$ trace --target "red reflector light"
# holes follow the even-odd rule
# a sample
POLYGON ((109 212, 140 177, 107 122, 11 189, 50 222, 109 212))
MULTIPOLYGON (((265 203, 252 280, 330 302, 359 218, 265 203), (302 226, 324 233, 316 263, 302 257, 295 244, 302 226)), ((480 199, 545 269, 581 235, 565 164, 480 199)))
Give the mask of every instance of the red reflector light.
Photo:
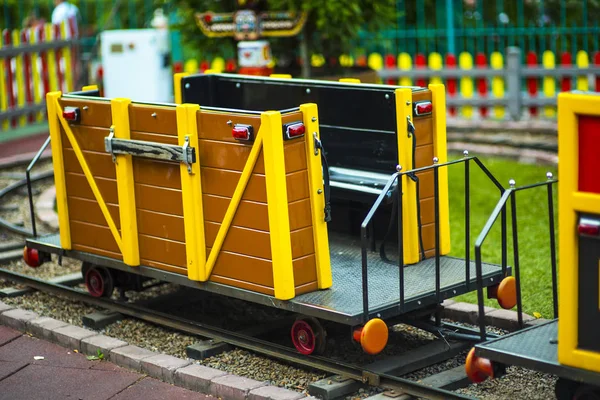
POLYGON ((305 133, 305 129, 306 131, 304 124, 300 122, 295 122, 288 124, 284 125, 284 134, 286 139, 290 139, 303 136, 305 133))
POLYGON ((38 267, 42 264, 39 253, 37 249, 33 249, 26 247, 24 247, 23 252, 23 256, 25 263, 29 266, 33 268, 37 268, 38 267))
POLYGON ((600 224, 581 222, 578 226, 578 231, 580 235, 599 236, 600 234, 600 224))
POLYGON ((414 112, 416 116, 419 116, 431 114, 433 109, 432 104, 430 101, 425 101, 423 102, 419 102, 415 104, 415 107, 414 112))
POLYGON ((253 128, 251 125, 237 124, 232 128, 232 135, 236 140, 245 141, 249 141, 253 140, 253 128))
POLYGON ((63 111, 63 118, 68 121, 73 122, 78 122, 79 120, 79 115, 80 115, 78 107, 65 107, 63 111))

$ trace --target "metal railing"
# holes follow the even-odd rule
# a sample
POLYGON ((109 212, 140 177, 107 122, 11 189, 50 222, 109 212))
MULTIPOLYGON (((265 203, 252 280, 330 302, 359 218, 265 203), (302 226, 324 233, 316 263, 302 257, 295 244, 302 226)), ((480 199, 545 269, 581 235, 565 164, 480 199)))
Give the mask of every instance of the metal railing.
MULTIPOLYGON (((481 280, 482 268, 482 260, 481 249, 499 214, 506 215, 506 207, 510 199, 514 263, 513 267, 516 284, 517 308, 519 327, 523 327, 523 320, 518 241, 518 231, 516 201, 516 193, 521 191, 543 186, 547 186, 548 204, 548 214, 550 241, 550 250, 552 281, 553 306, 554 318, 558 317, 557 273, 556 268, 556 254, 555 233, 553 192, 552 185, 558 182, 549 172, 547 175, 547 181, 519 187, 515 187, 515 182, 511 179, 509 188, 505 190, 492 213, 484 226, 475 243, 475 252, 477 280, 478 314, 478 320, 480 332, 480 336, 482 341, 486 339, 485 319, 485 313, 483 299, 483 289, 481 280)), ((503 257, 506 247, 506 237, 503 236, 502 240, 503 252, 503 257)), ((506 224, 504 220, 501 226, 505 227, 506 224)))
MULTIPOLYGON (((372 245, 368 236, 368 231, 372 231, 373 218, 391 189, 396 184, 394 191, 395 200, 397 209, 398 237, 399 303, 400 314, 405 312, 404 268, 402 200, 402 176, 411 176, 418 173, 433 170, 434 176, 435 260, 435 296, 439 305, 443 300, 440 280, 440 256, 439 252, 440 244, 439 197, 439 168, 464 163, 465 185, 465 279, 467 291, 471 290, 470 231, 470 161, 474 162, 489 179, 499 191, 501 196, 505 192, 505 188, 500 183, 477 157, 471 156, 465 150, 464 158, 443 163, 438 163, 425 167, 404 171, 398 166, 398 171, 391 176, 375 201, 361 225, 362 292, 363 300, 363 322, 369 321, 368 252, 372 245)), ((506 211, 501 209, 502 219, 502 274, 506 275, 507 266, 506 247, 506 211)), ((483 280, 481 268, 477 270, 477 278, 476 282, 478 290, 483 288, 483 280)), ((436 313, 436 323, 439 324, 439 313, 436 313)), ((480 307, 483 307, 483 300, 480 300, 480 307)))
POLYGON ((415 68, 407 70, 402 70, 395 68, 382 69, 378 71, 379 76, 384 79, 410 78, 414 80, 436 78, 460 80, 462 78, 502 78, 506 84, 506 91, 502 97, 495 97, 490 93, 485 96, 479 96, 475 94, 471 97, 465 97, 460 92, 453 95, 448 95, 446 101, 448 107, 454 107, 473 106, 477 107, 496 106, 502 106, 506 108, 511 118, 515 120, 519 120, 524 109, 528 107, 539 107, 550 106, 557 107, 557 96, 547 97, 543 96, 541 91, 534 96, 529 95, 525 89, 524 82, 529 78, 545 78, 584 77, 589 80, 600 76, 600 66, 590 66, 584 68, 569 66, 560 66, 551 69, 540 66, 532 66, 522 65, 521 58, 521 49, 514 47, 509 47, 506 51, 506 63, 503 69, 498 69, 486 67, 480 67, 472 69, 447 68, 443 69, 415 68))

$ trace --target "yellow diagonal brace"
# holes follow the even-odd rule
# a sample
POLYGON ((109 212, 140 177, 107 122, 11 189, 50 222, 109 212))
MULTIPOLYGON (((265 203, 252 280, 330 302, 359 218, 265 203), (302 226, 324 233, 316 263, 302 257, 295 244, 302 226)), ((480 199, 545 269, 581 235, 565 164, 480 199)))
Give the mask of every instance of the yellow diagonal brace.
POLYGON ((202 197, 200 161, 198 151, 198 129, 196 115, 199 109, 199 105, 183 104, 176 107, 178 138, 179 145, 183 146, 188 138, 188 146, 196 149, 196 162, 190 165, 191 171, 188 171, 188 167, 182 163, 180 169, 182 192, 186 250, 186 257, 188 276, 189 280, 206 281, 209 275, 205 269, 206 261, 206 253, 204 215, 202 197))
MULTIPOLYGON (((115 156, 115 163, 121 231, 122 245, 121 249, 124 263, 131 266, 139 266, 140 261, 135 193, 135 185, 133 171, 133 163, 132 156, 127 154, 120 154, 115 156)), ((111 101, 111 106, 112 120, 115 138, 122 139, 130 139, 129 108, 131 100, 127 99, 117 98, 111 101)))
POLYGON ((261 114, 261 129, 264 133, 263 137, 264 145, 263 156, 264 160, 270 239, 274 289, 274 295, 277 299, 286 300, 293 298, 295 294, 294 274, 292 261, 291 238, 289 216, 289 206, 288 202, 284 152, 281 113, 273 111, 268 111, 261 114))
POLYGON ((47 100, 48 122, 51 140, 52 160, 54 172, 54 178, 56 193, 56 202, 58 217, 60 236, 61 249, 70 250, 72 247, 67 198, 62 139, 56 107, 58 99, 61 97, 61 92, 49 92, 46 96, 47 100))
POLYGON ((309 180, 310 200, 312 219, 318 289, 325 289, 331 287, 332 283, 332 278, 327 224, 324 217, 325 200, 324 195, 321 157, 319 153, 315 154, 315 145, 314 134, 319 138, 319 133, 318 110, 316 104, 304 104, 299 107, 303 114, 303 120, 307 133, 305 137, 307 165, 309 180))
MULTIPOLYGON (((432 93, 434 134, 433 138, 434 146, 434 156, 438 157, 439 163, 447 163, 446 113, 445 89, 443 84, 430 84, 429 87, 432 93)), ((440 254, 444 255, 450 253, 450 234, 449 211, 448 176, 448 167, 443 167, 438 169, 439 197, 439 213, 438 217, 439 221, 440 237, 440 254)))
POLYGON ((92 173, 88 166, 81 149, 69 125, 62 115, 63 111, 58 101, 58 97, 54 99, 56 114, 64 130, 66 135, 70 142, 75 154, 99 206, 106 220, 110 230, 121 252, 123 251, 122 240, 110 213, 96 183, 92 173))
MULTIPOLYGON (((402 211, 403 229, 404 263, 409 264, 417 263, 420 259, 419 250, 419 229, 417 215, 417 184, 403 174, 402 179, 402 185, 403 191, 402 195, 403 207, 402 211)), ((399 164, 404 172, 412 169, 413 160, 412 155, 412 150, 414 135, 409 136, 408 127, 408 119, 412 120, 412 93, 411 89, 405 88, 395 89, 398 152, 399 164)))
POLYGON ((206 263, 205 270, 205 275, 203 280, 207 280, 211 274, 233 219, 237 210, 254 168, 261 150, 263 141, 262 136, 263 127, 261 126, 258 133, 237 185, 220 227, 217 234, 206 263))

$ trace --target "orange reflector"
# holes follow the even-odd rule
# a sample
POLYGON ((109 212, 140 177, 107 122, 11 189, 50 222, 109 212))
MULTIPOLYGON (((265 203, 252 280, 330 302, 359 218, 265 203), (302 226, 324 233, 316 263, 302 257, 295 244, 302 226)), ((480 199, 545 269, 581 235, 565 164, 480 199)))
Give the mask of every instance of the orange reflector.
POLYGON ((494 376, 493 366, 491 361, 487 359, 479 357, 475 355, 475 348, 472 348, 468 354, 465 365, 465 369, 467 377, 474 383, 479 383, 485 381, 489 377, 493 378, 494 376))
POLYGON ((23 250, 23 256, 25 263, 29 266, 33 268, 37 268, 38 267, 42 264, 38 250, 36 249, 29 248, 25 246, 23 250))
POLYGON ((384 321, 378 318, 374 318, 366 323, 363 327, 358 328, 354 330, 353 335, 354 340, 360 343, 365 352, 372 355, 380 353, 386 346, 388 339, 388 328, 384 321))
POLYGON ((508 276, 503 279, 500 283, 497 290, 497 299, 500 306, 505 309, 510 309, 514 307, 517 303, 516 286, 516 279, 512 276, 508 276))

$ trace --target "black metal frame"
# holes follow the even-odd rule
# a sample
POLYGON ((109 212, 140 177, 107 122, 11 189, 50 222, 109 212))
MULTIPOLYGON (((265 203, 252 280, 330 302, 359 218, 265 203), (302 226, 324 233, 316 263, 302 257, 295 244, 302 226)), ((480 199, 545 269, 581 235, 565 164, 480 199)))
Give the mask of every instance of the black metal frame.
POLYGON ((30 212, 32 229, 32 233, 33 237, 37 237, 37 232, 35 218, 35 214, 33 200, 31 182, 30 172, 41 157, 50 142, 51 138, 49 135, 44 143, 38 151, 28 166, 26 170, 26 181, 28 193, 28 197, 30 208, 30 212))
MULTIPOLYGON (((476 266, 478 285, 477 284, 478 300, 478 319, 481 339, 486 341, 486 334, 484 314, 483 291, 481 279, 482 265, 481 247, 500 213, 506 215, 506 206, 509 200, 511 205, 511 219, 513 243, 514 263, 514 270, 516 282, 518 323, 520 328, 524 327, 522 311, 520 272, 519 264, 518 243, 518 232, 516 202, 516 192, 545 186, 547 187, 548 201, 548 213, 550 240, 550 251, 552 275, 553 306, 554 318, 558 318, 558 305, 556 259, 555 230, 553 192, 552 185, 558 182, 549 175, 547 181, 518 187, 511 186, 509 189, 505 190, 477 239, 475 245, 476 266)), ((506 249, 506 238, 503 234, 502 242, 504 258, 506 249)), ((503 228, 505 228, 506 222, 502 221, 503 228)))
MULTIPOLYGON (((402 176, 415 174, 433 169, 434 173, 435 229, 435 243, 436 247, 435 260, 436 270, 435 279, 436 285, 435 296, 439 304, 443 301, 440 285, 440 262, 439 245, 440 241, 439 222, 439 168, 461 163, 465 163, 465 231, 466 243, 465 271, 467 292, 470 288, 470 198, 470 170, 469 165, 471 161, 475 162, 491 181, 499 190, 501 194, 505 193, 505 189, 501 184, 477 157, 470 157, 465 152, 465 157, 461 159, 442 163, 435 163, 430 166, 418 168, 402 172, 401 170, 393 174, 388 181, 361 224, 362 275, 363 321, 367 322, 370 316, 368 301, 368 263, 367 259, 368 249, 372 247, 372 239, 369 239, 368 232, 372 228, 373 218, 392 186, 397 182, 395 194, 396 198, 398 225, 398 243, 399 295, 399 313, 405 312, 403 247, 402 192, 402 176)), ((502 265, 502 274, 505 275, 507 270, 506 245, 506 212, 502 209, 502 246, 503 250, 502 265)), ((481 264, 481 259, 477 270, 477 289, 483 293, 483 276, 481 264)), ((440 324, 440 314, 436 311, 436 324, 440 324)), ((483 298, 477 300, 481 309, 483 309, 483 298)))

